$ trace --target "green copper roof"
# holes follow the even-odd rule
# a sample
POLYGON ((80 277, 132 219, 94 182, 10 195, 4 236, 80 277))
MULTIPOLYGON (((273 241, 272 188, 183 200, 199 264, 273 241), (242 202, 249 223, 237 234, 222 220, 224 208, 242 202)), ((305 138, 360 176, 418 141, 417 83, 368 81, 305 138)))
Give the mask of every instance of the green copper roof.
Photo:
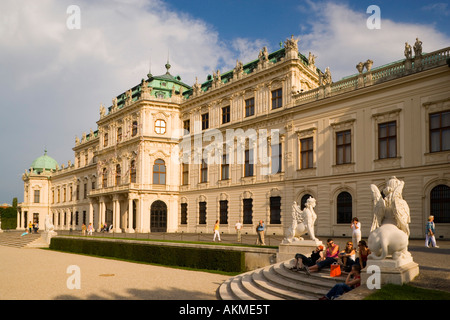
MULTIPOLYGON (((165 66, 167 70, 165 74, 157 76, 153 76, 150 72, 147 76, 148 78, 146 81, 148 87, 152 87, 151 96, 159 98, 170 98, 172 95, 173 88, 176 94, 187 91, 191 89, 190 86, 182 82, 180 76, 172 76, 169 72, 170 66, 169 62, 165 66)), ((142 82, 131 89, 132 97, 132 102, 136 101, 140 98, 142 87, 141 89, 142 82)), ((117 96, 117 104, 119 109, 123 108, 126 98, 126 92, 125 92, 117 96)), ((110 112, 111 107, 107 108, 110 112)))
POLYGON ((31 167, 36 173, 40 173, 44 171, 56 170, 58 165, 57 161, 47 155, 47 151, 46 149, 44 155, 39 157, 33 161, 31 167))

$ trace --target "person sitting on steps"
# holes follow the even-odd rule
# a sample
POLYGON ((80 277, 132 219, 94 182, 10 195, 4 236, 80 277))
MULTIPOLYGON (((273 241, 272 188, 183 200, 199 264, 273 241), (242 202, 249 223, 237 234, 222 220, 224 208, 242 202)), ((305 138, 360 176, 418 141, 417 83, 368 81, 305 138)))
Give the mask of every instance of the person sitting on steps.
POLYGON ((307 272, 307 268, 305 267, 309 267, 315 265, 317 261, 323 259, 323 251, 324 247, 322 245, 318 245, 312 252, 310 257, 306 257, 305 255, 298 253, 295 256, 295 263, 294 267, 290 268, 290 270, 297 271, 298 271, 302 270, 307 272))

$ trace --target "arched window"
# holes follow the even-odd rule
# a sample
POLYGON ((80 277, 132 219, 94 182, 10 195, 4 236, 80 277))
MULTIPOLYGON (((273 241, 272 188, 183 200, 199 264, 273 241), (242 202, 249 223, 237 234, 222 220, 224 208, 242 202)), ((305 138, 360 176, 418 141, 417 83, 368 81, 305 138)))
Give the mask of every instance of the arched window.
POLYGON ((136 165, 135 160, 132 160, 130 166, 130 183, 136 183, 136 165))
POLYGON ((102 187, 105 188, 107 187, 107 170, 108 169, 104 168, 102 174, 102 187))
POLYGON ((337 222, 338 224, 343 223, 351 223, 352 215, 352 197, 350 193, 346 192, 342 192, 338 195, 337 200, 337 222))
POLYGON ((157 159, 154 164, 153 169, 153 184, 162 184, 162 185, 166 184, 166 168, 165 163, 163 160, 159 159, 157 159))
POLYGON ((431 190, 430 195, 430 215, 434 215, 434 223, 450 223, 450 187, 446 185, 438 185, 431 190))
POLYGON ((121 167, 118 163, 118 165, 116 165, 116 169, 115 184, 117 186, 121 184, 121 167))
POLYGON ((304 210, 306 202, 310 197, 313 197, 309 194, 304 194, 306 195, 303 195, 300 202, 300 206, 301 210, 304 210))

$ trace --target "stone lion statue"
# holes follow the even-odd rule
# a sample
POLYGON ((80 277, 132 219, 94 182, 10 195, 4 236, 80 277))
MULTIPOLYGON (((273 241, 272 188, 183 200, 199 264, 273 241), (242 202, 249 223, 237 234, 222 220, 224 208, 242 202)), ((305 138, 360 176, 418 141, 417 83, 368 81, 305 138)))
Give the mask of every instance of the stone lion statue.
POLYGON ((373 214, 373 220, 371 230, 368 239, 368 245, 372 253, 368 258, 379 260, 384 259, 390 254, 394 260, 407 257, 411 255, 407 250, 408 245, 410 216, 409 206, 402 197, 402 191, 405 183, 394 176, 389 179, 386 188, 383 189, 384 198, 376 185, 371 184, 374 205, 373 214))
POLYGON ((292 225, 288 228, 286 236, 282 243, 292 243, 292 242, 304 240, 301 236, 307 233, 310 236, 311 240, 320 241, 315 237, 314 228, 314 224, 317 218, 314 208, 316 204, 316 200, 312 197, 309 197, 306 202, 303 212, 294 200, 292 207, 292 214, 293 218, 292 225))

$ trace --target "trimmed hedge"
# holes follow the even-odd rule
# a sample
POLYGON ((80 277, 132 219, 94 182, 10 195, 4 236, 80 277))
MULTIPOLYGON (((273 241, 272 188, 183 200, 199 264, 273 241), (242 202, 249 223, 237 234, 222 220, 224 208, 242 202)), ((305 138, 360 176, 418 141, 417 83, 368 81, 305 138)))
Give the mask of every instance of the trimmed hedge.
POLYGON ((171 266, 185 267, 199 269, 216 270, 228 272, 245 272, 245 253, 237 251, 186 247, 179 247, 159 245, 121 242, 62 238, 51 238, 50 249, 61 251, 122 259, 134 261, 152 263, 171 266))

